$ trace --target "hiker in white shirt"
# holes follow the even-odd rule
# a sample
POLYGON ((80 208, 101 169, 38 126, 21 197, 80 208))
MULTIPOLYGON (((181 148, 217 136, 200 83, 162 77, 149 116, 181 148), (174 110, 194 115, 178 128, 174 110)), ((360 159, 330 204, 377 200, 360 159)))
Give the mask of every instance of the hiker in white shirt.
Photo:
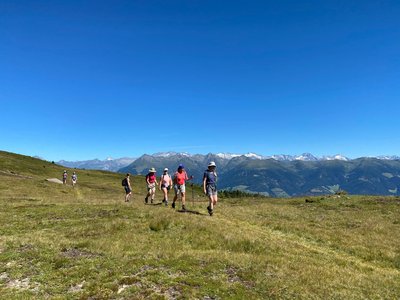
POLYGON ((162 202, 166 205, 164 206, 168 206, 168 193, 172 185, 173 185, 171 176, 168 173, 168 168, 165 168, 163 173, 161 176, 159 184, 159 189, 163 191, 164 197, 162 202))

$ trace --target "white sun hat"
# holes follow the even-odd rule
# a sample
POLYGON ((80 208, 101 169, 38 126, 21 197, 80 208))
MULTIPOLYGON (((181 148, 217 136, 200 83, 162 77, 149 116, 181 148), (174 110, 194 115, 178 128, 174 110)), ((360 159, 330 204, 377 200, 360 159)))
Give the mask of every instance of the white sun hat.
POLYGON ((216 165, 214 161, 211 161, 208 166, 209 167, 216 167, 216 165))
POLYGON ((150 169, 149 172, 152 173, 156 173, 156 169, 154 167, 150 169))
POLYGON ((166 168, 165 167, 164 172, 166 172, 170 169, 166 168))

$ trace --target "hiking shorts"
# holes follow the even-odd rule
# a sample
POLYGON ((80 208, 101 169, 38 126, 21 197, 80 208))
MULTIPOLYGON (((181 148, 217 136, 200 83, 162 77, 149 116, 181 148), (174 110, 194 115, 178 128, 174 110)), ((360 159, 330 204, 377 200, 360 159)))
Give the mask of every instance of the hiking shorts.
POLYGON ((182 193, 185 193, 186 189, 185 191, 185 184, 181 185, 175 184, 177 185, 174 185, 175 194, 178 195, 182 193))
POLYGON ((148 192, 155 193, 156 189, 156 187, 155 183, 151 183, 153 184, 150 184, 147 186, 148 192))
POLYGON ((162 184, 161 187, 163 189, 167 189, 169 191, 171 187, 168 185, 162 184))
POLYGON ((207 196, 216 196, 218 195, 217 188, 215 185, 208 185, 207 184, 206 189, 207 196))
POLYGON ((124 187, 126 194, 129 194, 133 191, 128 187, 130 186, 126 186, 124 187))

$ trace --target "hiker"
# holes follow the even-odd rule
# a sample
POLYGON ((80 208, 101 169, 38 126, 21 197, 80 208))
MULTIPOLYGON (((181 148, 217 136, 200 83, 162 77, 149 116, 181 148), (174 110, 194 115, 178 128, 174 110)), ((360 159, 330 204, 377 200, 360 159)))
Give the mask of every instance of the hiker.
POLYGON ((159 188, 159 189, 163 191, 164 197, 162 202, 166 205, 164 206, 168 206, 168 193, 172 185, 172 179, 170 175, 168 173, 168 168, 165 168, 163 173, 160 179, 159 188))
POLYGON ((67 184, 67 179, 68 175, 66 170, 64 170, 62 178, 63 179, 63 183, 64 185, 67 184))
POLYGON ((130 198, 132 194, 132 190, 130 182, 130 173, 127 173, 125 178, 122 181, 122 187, 123 185, 126 193, 125 198, 125 202, 129 202, 130 198))
POLYGON ((156 187, 158 184, 155 173, 157 173, 156 172, 155 168, 151 168, 146 176, 147 189, 148 191, 147 196, 145 197, 145 201, 146 205, 148 202, 148 198, 151 197, 151 203, 153 203, 155 195, 156 187))
POLYGON ((189 180, 193 179, 193 176, 188 177, 183 165, 181 163, 174 175, 174 184, 175 196, 173 200, 172 207, 173 208, 175 208, 175 203, 178 197, 178 195, 181 195, 182 203, 182 210, 186 210, 185 205, 185 191, 186 193, 185 186, 185 182, 189 180))
POLYGON ((75 186, 77 182, 77 177, 76 172, 73 172, 73 174, 71 178, 73 188, 74 186, 75 188, 75 186))
POLYGON ((216 166, 215 162, 211 161, 208 166, 208 169, 204 172, 203 179, 203 188, 204 192, 209 198, 209 205, 207 208, 209 215, 212 216, 214 207, 217 203, 218 199, 217 185, 217 179, 216 166))

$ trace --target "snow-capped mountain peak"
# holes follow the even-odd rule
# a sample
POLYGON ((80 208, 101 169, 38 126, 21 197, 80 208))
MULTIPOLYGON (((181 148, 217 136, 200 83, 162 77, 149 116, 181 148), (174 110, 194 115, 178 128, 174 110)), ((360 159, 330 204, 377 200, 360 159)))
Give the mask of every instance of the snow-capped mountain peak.
POLYGON ((217 153, 216 156, 223 159, 228 159, 228 160, 233 158, 241 156, 240 154, 224 153, 217 153))
POLYGON ((255 159, 260 159, 258 160, 264 159, 264 157, 260 155, 253 153, 250 152, 245 154, 241 154, 223 153, 217 153, 216 156, 221 158, 223 159, 227 159, 229 160, 236 157, 244 156, 248 158, 255 159))
POLYGON ((253 153, 248 153, 243 156, 245 156, 252 159, 258 159, 260 160, 264 158, 263 156, 253 153))
POLYGON ((277 155, 267 156, 266 159, 273 159, 279 161, 290 161, 294 160, 294 156, 290 155, 284 155, 280 154, 282 155, 277 155))
POLYGON ((375 157, 378 159, 385 160, 400 160, 400 156, 392 155, 383 155, 375 157))
POLYGON ((302 155, 296 156, 295 155, 294 160, 307 161, 318 161, 318 158, 313 155, 309 153, 303 153, 302 155))
POLYGON ((183 152, 180 153, 171 151, 172 152, 161 152, 153 154, 152 156, 157 157, 163 157, 165 158, 178 155, 189 157, 191 157, 191 155, 189 153, 183 152))
POLYGON ((349 158, 346 157, 342 155, 338 154, 337 155, 331 156, 324 156, 320 159, 325 160, 334 160, 349 161, 349 158))

